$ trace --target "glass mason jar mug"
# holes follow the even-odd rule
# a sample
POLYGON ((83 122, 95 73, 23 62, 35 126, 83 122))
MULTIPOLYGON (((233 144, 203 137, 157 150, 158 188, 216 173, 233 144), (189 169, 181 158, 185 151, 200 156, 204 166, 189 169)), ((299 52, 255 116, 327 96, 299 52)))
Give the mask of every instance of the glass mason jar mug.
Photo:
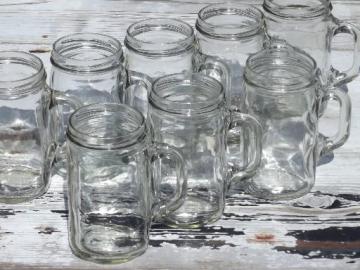
POLYGON ((295 5, 293 0, 264 0, 263 6, 267 31, 270 36, 280 39, 284 39, 292 45, 296 46, 310 54, 316 60, 318 67, 322 73, 322 78, 327 84, 338 85, 346 83, 354 79, 358 74, 360 63, 360 32, 354 25, 340 21, 331 14, 332 6, 330 0, 303 0, 295 5), (339 71, 333 68, 331 64, 331 44, 334 36, 341 33, 351 34, 354 38, 353 59, 351 67, 345 71, 339 71))
POLYGON ((81 258, 101 263, 118 263, 127 261, 141 254, 146 250, 148 243, 148 235, 152 216, 160 217, 167 214, 178 207, 182 203, 186 188, 186 181, 184 177, 184 162, 182 156, 176 149, 164 144, 153 143, 144 118, 141 113, 126 105, 114 104, 93 104, 82 107, 74 112, 70 117, 67 135, 68 181, 69 189, 69 238, 72 251, 81 258), (165 179, 167 173, 174 175, 177 188, 170 198, 163 190, 164 186, 157 171, 162 171, 165 179))
MULTIPOLYGON (((225 194, 229 179, 234 174, 245 176, 252 173, 257 167, 260 161, 261 143, 261 128, 258 122, 250 116, 236 112, 230 113, 225 104, 225 95, 223 85, 216 80, 201 73, 181 73, 164 76, 155 81, 149 96, 149 113, 148 118, 151 124, 154 140, 158 142, 169 144, 181 150, 186 161, 187 191, 184 204, 179 208, 164 218, 163 222, 173 227, 190 227, 195 228, 214 221, 220 218, 223 212, 225 201, 225 194), (236 166, 230 166, 226 160, 227 140, 228 131, 237 127, 243 127, 240 131, 251 128, 253 136, 244 144, 248 146, 248 153, 253 153, 252 159, 244 169, 240 172, 236 166)), ((170 178, 168 184, 169 191, 177 185, 170 178)))
MULTIPOLYGON (((123 66, 123 53, 121 43, 113 37, 101 34, 91 33, 76 33, 59 38, 54 42, 51 54, 51 62, 52 66, 50 80, 50 87, 59 91, 70 98, 84 105, 96 103, 120 103, 120 90, 124 85, 126 78, 123 66)), ((52 135, 57 142, 61 144, 65 141, 65 133, 69 116, 73 112, 72 108, 65 104, 55 106, 52 112, 52 122, 54 133, 52 135)))
POLYGON ((49 136, 50 130, 50 119, 49 114, 51 107, 61 101, 63 105, 67 98, 48 88, 46 84, 46 73, 42 61, 37 57, 29 53, 13 51, 1 51, 0 56, 0 168, 0 203, 18 203, 30 200, 45 193, 49 186, 50 178, 50 168, 53 162, 56 146, 49 136))
POLYGON ((212 4, 205 7, 199 11, 196 23, 196 28, 197 32, 196 36, 200 52, 203 57, 214 57, 221 60, 226 63, 229 69, 230 75, 228 100, 229 98, 232 107, 243 109, 245 101, 245 93, 243 89, 243 74, 246 61, 249 55, 258 52, 263 48, 263 44, 266 37, 264 29, 264 20, 262 12, 258 9, 250 5, 231 3, 224 3, 220 4, 212 4))
POLYGON ((175 19, 147 19, 134 23, 128 27, 126 36, 124 42, 126 49, 126 59, 125 66, 128 76, 128 88, 122 95, 124 103, 134 106, 146 116, 147 115, 148 97, 151 87, 152 82, 156 79, 162 76, 187 71, 189 72, 202 70, 219 80, 226 85, 229 79, 229 73, 226 66, 222 63, 211 58, 200 58, 193 29, 188 23, 175 19))
POLYGON ((261 164, 255 175, 247 183, 248 192, 258 197, 270 199, 291 199, 299 197, 309 192, 314 185, 316 172, 316 166, 318 157, 343 145, 349 136, 351 102, 347 94, 336 88, 328 88, 323 92, 323 88, 327 86, 321 84, 320 76, 314 59, 304 52, 288 45, 275 45, 256 53, 248 59, 245 70, 244 78, 247 97, 246 101, 249 114, 259 119, 263 129, 262 146, 262 159, 261 164), (339 129, 334 137, 327 137, 319 133, 318 129, 320 100, 337 100, 340 105, 339 129))

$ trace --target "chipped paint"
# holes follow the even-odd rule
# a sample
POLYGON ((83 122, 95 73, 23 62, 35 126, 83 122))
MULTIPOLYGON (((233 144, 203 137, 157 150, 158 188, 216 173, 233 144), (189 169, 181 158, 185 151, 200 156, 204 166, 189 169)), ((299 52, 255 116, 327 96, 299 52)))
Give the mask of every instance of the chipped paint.
POLYGON ((49 48, 37 48, 33 49, 30 49, 29 52, 32 53, 47 53, 51 51, 51 49, 49 48))
POLYGON ((49 226, 42 225, 42 226, 36 227, 34 228, 39 231, 37 232, 40 234, 51 234, 55 232, 60 232, 59 230, 53 227, 49 226))
POLYGON ((0 218, 8 218, 8 216, 12 216, 15 215, 15 211, 12 209, 0 209, 0 218))
POLYGON ((322 229, 303 231, 297 231, 289 232, 288 235, 296 238, 296 247, 285 247, 279 246, 275 247, 276 250, 294 254, 301 254, 307 259, 321 258, 338 259, 350 258, 351 259, 360 258, 360 226, 358 227, 331 227, 322 229))

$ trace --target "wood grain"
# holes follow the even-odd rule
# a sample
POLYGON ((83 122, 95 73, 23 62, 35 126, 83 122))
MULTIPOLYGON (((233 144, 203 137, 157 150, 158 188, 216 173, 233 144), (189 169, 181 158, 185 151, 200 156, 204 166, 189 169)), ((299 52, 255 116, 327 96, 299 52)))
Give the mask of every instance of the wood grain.
MULTIPOLYGON (((234 185, 230 195, 227 200, 227 207, 222 219, 215 224, 196 230, 178 230, 166 228, 159 224, 154 224, 151 234, 150 246, 145 255, 125 264, 113 266, 101 266, 83 261, 73 256, 68 246, 67 237, 67 211, 64 198, 65 194, 64 180, 58 175, 53 176, 51 188, 47 194, 33 202, 16 205, 0 205, 0 269, 145 269, 215 269, 300 269, 360 269, 360 88, 360 79, 357 79, 348 86, 353 105, 353 119, 350 139, 347 144, 336 152, 333 161, 318 168, 317 181, 312 193, 296 201, 271 203, 255 199, 243 194, 241 185, 234 185)), ((127 26, 140 19, 155 17, 179 18, 193 24, 199 9, 208 3, 218 2, 217 0, 185 1, 175 0, 167 1, 147 0, 120 1, 114 0, 56 0, 1 0, 0 5, 0 49, 15 49, 33 52, 45 62, 46 70, 50 71, 49 56, 52 42, 59 37, 72 32, 99 32, 112 35, 122 40, 127 26)), ((360 23, 360 1, 334 1, 334 14, 343 19, 360 23)), ((351 57, 347 50, 352 46, 346 39, 338 38, 333 48, 337 49, 334 55, 334 63, 342 64, 344 57, 351 57)), ((324 118, 323 125, 326 129, 331 123, 330 116, 324 118)), ((260 4, 260 0, 252 1, 248 0, 243 2, 260 4)))

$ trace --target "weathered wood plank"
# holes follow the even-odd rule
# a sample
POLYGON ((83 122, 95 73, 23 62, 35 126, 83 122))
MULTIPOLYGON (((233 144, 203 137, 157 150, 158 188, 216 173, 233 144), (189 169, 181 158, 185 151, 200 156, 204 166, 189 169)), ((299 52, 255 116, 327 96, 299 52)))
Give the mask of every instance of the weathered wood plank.
MULTIPOLYGON (((35 42, 44 44, 51 44, 54 39, 70 32, 81 31, 90 31, 95 32, 101 30, 100 32, 111 33, 121 39, 123 39, 126 29, 129 24, 146 17, 174 17, 183 19, 193 25, 197 12, 207 3, 213 3, 218 1, 189 1, 185 2, 179 1, 111 1, 93 0, 91 3, 77 0, 69 2, 65 0, 51 1, 35 1, 34 5, 19 4, 23 2, 19 0, 12 3, 5 1, 0 11, 0 22, 3 26, 0 35, 1 42, 35 42), (17 16, 20 12, 22 16, 17 16), (42 37, 48 35, 46 39, 42 37), (30 36, 34 38, 29 39, 30 36)), ((342 2, 336 0, 334 12, 338 17, 356 22, 360 21, 360 7, 357 5, 351 5, 351 9, 345 5, 339 4, 342 2)), ((245 3, 260 3, 260 1, 241 1, 245 3)))

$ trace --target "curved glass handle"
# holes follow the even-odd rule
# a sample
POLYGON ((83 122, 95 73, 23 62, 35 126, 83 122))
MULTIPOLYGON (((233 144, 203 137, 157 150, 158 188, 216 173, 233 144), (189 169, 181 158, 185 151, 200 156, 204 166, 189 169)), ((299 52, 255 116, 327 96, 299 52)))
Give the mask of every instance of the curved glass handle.
POLYGON ((73 110, 75 110, 83 106, 82 102, 75 97, 66 95, 67 94, 61 91, 55 90, 49 87, 47 87, 48 92, 50 99, 49 109, 51 109, 56 106, 59 105, 66 105, 70 106, 73 110))
MULTIPOLYGON (((56 167, 55 164, 60 164, 66 161, 66 155, 64 150, 65 148, 58 143, 55 130, 57 128, 52 125, 53 122, 50 115, 50 111, 54 109, 58 105, 67 105, 73 110, 79 109, 83 105, 81 101, 75 97, 67 95, 61 91, 55 90, 47 86, 47 92, 48 106, 46 111, 48 115, 47 119, 47 127, 49 134, 50 139, 52 140, 51 144, 55 146, 50 148, 54 151, 53 155, 53 159, 51 163, 51 168, 56 167)), ((59 174, 63 174, 65 172, 58 171, 59 174)))
MULTIPOLYGON (((243 153, 239 153, 245 156, 241 157, 248 161, 246 166, 240 169, 230 165, 230 173, 229 178, 238 179, 242 180, 251 177, 256 171, 260 165, 261 161, 262 149, 262 127, 257 119, 247 114, 239 113, 241 112, 231 111, 231 120, 229 130, 236 130, 232 134, 232 136, 236 135, 240 137, 242 132, 247 132, 251 135, 247 137, 247 141, 242 143, 249 149, 244 150, 243 153), (242 127, 239 130, 238 127, 242 127)), ((229 144, 229 138, 227 138, 228 146, 229 144)), ((240 144, 235 140, 234 140, 236 144, 240 144)), ((245 138, 247 136, 242 136, 245 138)))
POLYGON ((67 143, 65 142, 61 145, 56 145, 54 158, 52 166, 52 169, 55 169, 56 173, 62 176, 65 176, 67 172, 67 143), (60 168, 57 167, 58 163, 62 164, 61 165, 60 168))
POLYGON ((181 206, 185 198, 187 189, 187 182, 185 170, 185 162, 181 153, 177 149, 166 144, 158 143, 154 143, 152 150, 151 161, 153 170, 152 177, 152 183, 155 206, 155 210, 153 215, 156 220, 167 215, 177 209, 181 206), (173 179, 171 174, 166 177, 165 173, 162 167, 165 164, 160 160, 166 159, 175 164, 176 182, 176 188, 175 193, 171 192, 169 196, 166 192, 161 192, 161 185, 164 185, 168 181, 172 183, 173 179), (157 166, 153 163, 156 161, 160 161, 162 166, 157 166))
POLYGON ((123 92, 121 99, 123 103, 135 108, 141 112, 146 118, 148 109, 148 95, 151 89, 152 83, 152 79, 148 76, 142 73, 137 72, 133 71, 127 71, 127 85, 123 92))
POLYGON ((275 37, 267 35, 266 36, 263 42, 263 48, 266 49, 271 49, 284 48, 284 47, 290 50, 294 50, 295 48, 295 47, 291 45, 284 39, 282 39, 278 37, 275 37))
POLYGON ((342 146, 348 139, 350 134, 351 116, 351 102, 350 98, 347 93, 343 92, 340 88, 331 88, 328 92, 324 97, 324 103, 330 100, 334 100, 338 102, 340 107, 339 122, 339 127, 337 132, 334 136, 330 137, 325 136, 321 133, 319 139, 321 140, 319 144, 319 157, 332 151, 342 146))
POLYGON ((333 17, 334 26, 332 30, 331 43, 333 39, 337 34, 349 34, 353 36, 354 43, 353 54, 353 62, 351 68, 347 70, 342 72, 337 70, 331 66, 332 78, 332 82, 335 86, 347 83, 351 81, 359 74, 360 62, 360 30, 355 26, 349 23, 341 21, 333 17))
POLYGON ((225 92, 226 103, 230 108, 231 102, 231 96, 230 90, 231 92, 231 86, 230 71, 227 65, 222 61, 213 57, 209 56, 204 56, 200 65, 198 71, 217 80, 223 85, 225 92))
POLYGON ((270 41, 274 38, 268 33, 266 24, 264 22, 263 27, 264 35, 263 46, 261 47, 265 48, 269 46, 268 45, 272 42, 270 41))

